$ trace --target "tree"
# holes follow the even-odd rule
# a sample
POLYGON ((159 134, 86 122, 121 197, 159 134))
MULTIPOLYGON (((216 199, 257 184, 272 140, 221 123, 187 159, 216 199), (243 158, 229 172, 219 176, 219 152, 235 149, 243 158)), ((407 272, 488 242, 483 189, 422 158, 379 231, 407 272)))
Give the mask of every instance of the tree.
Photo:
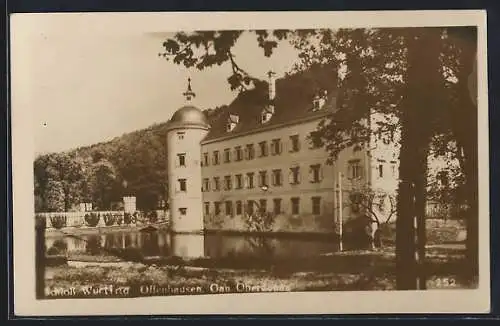
POLYGON ((113 165, 109 161, 102 159, 93 165, 92 189, 93 200, 97 206, 100 210, 104 210, 109 209, 111 202, 113 199, 113 191, 116 181, 116 173, 113 165))
POLYGON ((64 211, 64 191, 63 186, 60 181, 49 180, 47 183, 47 189, 45 195, 45 203, 47 211, 52 212, 60 212, 64 211))
POLYGON ((351 211, 360 211, 367 220, 367 223, 363 223, 363 227, 368 229, 368 234, 370 238, 370 245, 372 249, 379 246, 377 237, 381 229, 394 218, 397 211, 397 205, 396 196, 383 189, 374 189, 365 185, 365 186, 349 191, 349 206, 351 207, 351 211))

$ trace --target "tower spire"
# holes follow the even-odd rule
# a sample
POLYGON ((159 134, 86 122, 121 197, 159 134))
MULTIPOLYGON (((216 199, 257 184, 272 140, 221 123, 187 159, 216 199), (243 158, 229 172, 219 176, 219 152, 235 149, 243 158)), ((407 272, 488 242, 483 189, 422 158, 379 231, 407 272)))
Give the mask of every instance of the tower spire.
POLYGON ((188 84, 186 92, 183 93, 183 94, 188 102, 192 100, 196 95, 192 90, 191 83, 191 78, 188 78, 188 84))

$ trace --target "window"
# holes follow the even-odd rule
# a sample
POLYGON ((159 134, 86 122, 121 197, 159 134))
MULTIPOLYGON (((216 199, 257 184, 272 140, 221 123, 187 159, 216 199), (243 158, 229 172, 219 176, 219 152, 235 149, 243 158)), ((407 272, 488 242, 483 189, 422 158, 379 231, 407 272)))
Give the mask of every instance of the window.
POLYGON ((242 202, 240 201, 236 201, 236 215, 241 215, 242 213, 242 202))
POLYGON ((273 199, 273 201, 274 206, 273 209, 274 214, 278 214, 277 215, 281 213, 281 200, 280 198, 277 198, 273 199))
POLYGON ((221 211, 221 203, 219 202, 214 202, 214 209, 215 215, 220 215, 221 211))
POLYGON ((247 173, 247 188, 249 189, 254 188, 254 173, 247 173))
POLYGON ((253 202, 254 201, 251 200, 247 201, 247 214, 251 215, 254 214, 254 209, 253 202))
POLYGON ((320 148, 321 146, 321 139, 318 131, 314 131, 310 133, 310 148, 313 149, 320 148))
POLYGON ((232 202, 230 201, 226 201, 225 204, 225 211, 226 215, 231 216, 233 215, 233 212, 232 207, 233 209, 232 202))
POLYGON ((231 175, 230 177, 229 175, 224 177, 224 184, 225 190, 231 190, 232 186, 232 184, 231 175))
POLYGON ((184 153, 180 153, 182 154, 177 154, 178 158, 178 165, 181 166, 186 166, 186 154, 184 153))
POLYGON ((179 190, 184 192, 188 190, 187 189, 186 179, 178 179, 179 185, 179 190))
POLYGON ((254 159, 255 155, 255 151, 254 146, 253 144, 250 144, 246 145, 246 156, 247 160, 249 160, 254 159))
POLYGON ((235 151, 236 161, 241 161, 243 158, 242 149, 239 145, 238 147, 235 147, 235 151))
POLYGON ((219 155, 219 151, 214 151, 213 154, 213 165, 218 165, 220 161, 218 160, 220 160, 219 155))
POLYGON ((243 186, 243 182, 242 178, 243 179, 241 174, 237 174, 239 175, 235 175, 236 185, 236 189, 241 189, 243 186))
POLYGON ((290 184, 299 184, 300 182, 300 172, 299 167, 293 167, 291 168, 290 169, 290 184))
POLYGON ((259 174, 259 186, 267 186, 267 171, 260 171, 259 174))
POLYGON ((268 151, 267 142, 265 141, 259 143, 260 152, 260 156, 263 157, 268 156, 268 151))
POLYGON ((224 163, 229 163, 230 161, 230 149, 224 149, 224 163))
POLYGON ((261 214, 262 214, 266 213, 267 209, 267 200, 265 199, 260 199, 259 202, 259 210, 261 214))
POLYGON ((361 177, 361 173, 362 173, 360 161, 358 158, 357 160, 353 160, 349 161, 349 165, 348 170, 349 168, 349 174, 351 179, 356 179, 361 177))
POLYGON ((204 209, 205 215, 209 215, 210 211, 210 204, 209 202, 205 202, 204 205, 204 209))
POLYGON ((317 215, 321 214, 321 197, 312 197, 312 214, 317 215))
POLYGON ((290 137, 291 146, 290 151, 293 152, 298 152, 299 150, 299 136, 297 135, 293 135, 291 136, 290 137))
POLYGON ((209 156, 207 152, 203 153, 203 164, 204 166, 208 166, 209 164, 209 156))
POLYGON ((219 191, 220 189, 220 178, 218 177, 214 177, 214 191, 219 191))
POLYGON ((396 177, 397 170, 396 167, 396 163, 395 161, 391 161, 391 173, 393 177, 396 177))
POLYGON ((293 197, 295 198, 291 198, 292 214, 295 215, 299 214, 299 198, 297 197, 293 197))
POLYGON ((179 211, 180 215, 186 215, 187 213, 187 208, 179 208, 179 211))
POLYGON ((273 185, 276 186, 281 186, 282 184, 282 171, 280 169, 276 169, 275 171, 274 169, 272 173, 273 177, 273 185))
POLYGON ((226 128, 227 132, 230 132, 235 128, 239 121, 239 116, 235 114, 230 114, 228 119, 226 128))
POLYGON ((184 139, 185 133, 186 132, 177 132, 177 136, 179 140, 180 140, 184 139))
POLYGON ((379 164, 378 169, 378 173, 380 178, 383 178, 384 171, 383 170, 383 164, 379 164))
POLYGON ((273 139, 271 143, 271 154, 273 155, 277 155, 281 154, 281 140, 279 139, 273 139))
POLYGON ((319 183, 321 180, 321 166, 320 164, 310 165, 311 182, 314 183, 319 183))
POLYGON ((204 178, 203 181, 203 188, 202 188, 205 192, 210 190, 210 183, 208 178, 204 178))

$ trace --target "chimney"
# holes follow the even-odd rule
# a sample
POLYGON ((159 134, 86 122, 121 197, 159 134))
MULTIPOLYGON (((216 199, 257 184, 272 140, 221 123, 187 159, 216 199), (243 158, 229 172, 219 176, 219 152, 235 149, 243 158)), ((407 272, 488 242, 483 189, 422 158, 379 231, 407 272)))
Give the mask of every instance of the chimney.
POLYGON ((272 70, 267 73, 268 77, 269 91, 269 100, 272 101, 275 99, 276 93, 276 77, 275 79, 276 73, 272 70))

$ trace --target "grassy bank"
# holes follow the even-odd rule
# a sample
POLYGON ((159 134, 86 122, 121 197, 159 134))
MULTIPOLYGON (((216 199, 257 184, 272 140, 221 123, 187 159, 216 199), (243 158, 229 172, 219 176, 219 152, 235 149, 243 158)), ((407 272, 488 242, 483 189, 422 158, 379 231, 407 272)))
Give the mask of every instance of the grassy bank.
MULTIPOLYGON (((217 268, 209 266, 203 267, 190 267, 189 262, 160 266, 154 264, 128 263, 120 267, 91 264, 82 268, 66 266, 48 267, 46 271, 46 285, 49 289, 74 286, 103 286, 110 284, 117 286, 129 286, 135 288, 147 286, 166 287, 198 287, 204 289, 201 293, 210 293, 215 289, 235 289, 243 283, 248 289, 256 290, 247 292, 257 292, 261 289, 284 289, 288 291, 325 291, 348 290, 391 290, 395 288, 394 252, 392 247, 383 251, 373 252, 366 251, 335 253, 314 259, 286 263, 278 261, 268 264, 255 265, 253 269, 242 269, 226 268, 220 262, 217 268)), ((460 273, 464 269, 463 250, 462 246, 429 248, 425 270, 428 276, 428 288, 469 288, 474 286, 464 281, 460 273)))

